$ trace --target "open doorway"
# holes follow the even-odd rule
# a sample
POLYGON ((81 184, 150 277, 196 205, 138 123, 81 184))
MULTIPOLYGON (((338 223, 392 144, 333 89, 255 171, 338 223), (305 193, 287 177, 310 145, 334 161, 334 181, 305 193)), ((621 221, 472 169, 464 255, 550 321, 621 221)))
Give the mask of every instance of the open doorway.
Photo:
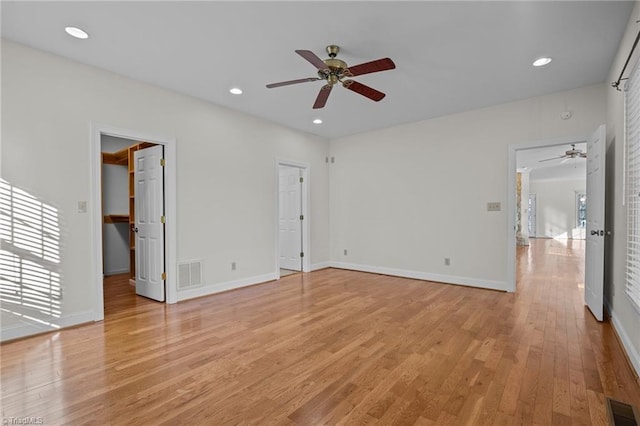
POLYGON ((276 255, 277 263, 276 268, 279 277, 309 271, 309 240, 308 189, 308 166, 300 163, 279 160, 276 165, 277 183, 277 234, 276 255))
POLYGON ((574 203, 575 182, 586 182, 586 158, 579 161, 566 161, 561 157, 574 143, 586 152, 586 138, 574 137, 539 141, 509 146, 509 172, 507 209, 509 222, 508 243, 508 278, 510 291, 516 291, 516 247, 528 247, 530 237, 543 238, 567 237, 575 225, 574 203), (571 186, 567 193, 565 186, 571 186), (562 200, 562 205, 558 205, 558 200, 562 200))
POLYGON ((175 251, 171 248, 176 246, 175 210, 175 139, 163 138, 102 125, 93 125, 92 130, 91 157, 92 180, 91 198, 93 242, 92 246, 95 278, 94 320, 104 320, 104 294, 103 279, 119 272, 121 277, 126 275, 126 284, 135 284, 135 293, 157 300, 173 303, 177 302, 175 268, 175 251), (161 239, 157 238, 157 229, 161 229, 161 239), (157 296, 156 290, 161 290, 161 295, 157 296), (111 188, 115 183, 120 188, 111 188), (147 188, 156 192, 149 193, 147 188), (115 168, 107 170, 106 166, 115 168))
POLYGON ((164 244, 164 188, 162 172, 163 150, 162 145, 105 135, 101 135, 102 177, 102 213, 104 220, 102 245, 104 283, 105 309, 109 307, 109 295, 116 294, 120 296, 115 306, 130 306, 131 302, 127 303, 127 294, 132 298, 142 296, 160 302, 165 302, 165 284, 162 278, 165 267, 164 244), (107 285, 118 286, 118 289, 106 289, 107 285), (121 286, 128 281, 130 288, 121 286))
MULTIPOLYGON (((604 215, 605 141, 606 129, 602 124, 593 134, 583 138, 567 138, 545 141, 541 141, 509 146, 508 168, 509 174, 507 208, 508 213, 507 244, 507 288, 511 291, 516 291, 516 253, 518 221, 518 212, 517 169, 525 170, 529 167, 518 160, 519 154, 526 154, 531 166, 550 161, 568 163, 568 167, 586 177, 586 190, 574 189, 563 199, 569 204, 568 213, 556 215, 557 221, 548 221, 551 225, 546 229, 541 229, 540 223, 543 212, 550 209, 543 208, 543 199, 540 188, 528 188, 537 195, 537 234, 538 239, 543 234, 549 238, 571 238, 576 227, 579 235, 586 235, 584 262, 585 273, 583 286, 585 303, 598 321, 603 320, 604 275, 604 215), (589 202, 585 205, 586 228, 580 229, 575 210, 575 193, 584 193, 589 202), (556 229, 566 224, 570 230, 556 229), (586 149, 581 149, 578 144, 584 144, 586 149), (555 154, 545 150, 556 150, 555 154)), ((562 186, 553 181, 549 186, 554 187, 550 193, 562 186)))
POLYGON ((117 275, 125 275, 130 278, 135 277, 131 256, 130 225, 131 220, 129 210, 129 192, 127 150, 134 143, 130 140, 105 135, 101 137, 102 171, 102 214, 104 219, 102 229, 102 251, 103 271, 105 278, 117 275))

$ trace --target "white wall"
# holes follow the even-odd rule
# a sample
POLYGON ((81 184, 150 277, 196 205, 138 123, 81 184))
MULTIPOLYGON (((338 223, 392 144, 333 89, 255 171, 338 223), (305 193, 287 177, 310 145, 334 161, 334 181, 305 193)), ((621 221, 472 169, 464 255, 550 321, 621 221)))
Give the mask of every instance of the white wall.
POLYGON ((585 179, 573 180, 534 180, 530 181, 530 193, 535 193, 537 202, 537 218, 536 223, 537 233, 536 237, 559 238, 569 238, 584 239, 584 229, 576 228, 576 193, 586 193, 586 176, 585 179))
POLYGON ((605 84, 573 90, 356 135, 331 141, 331 155, 335 157, 335 164, 331 164, 331 257, 337 266, 502 289, 507 289, 507 215, 506 211, 508 144, 573 136, 587 136, 605 121, 605 84), (502 202, 502 212, 488 212, 485 204, 494 201, 502 202), (560 120, 560 112, 573 110, 573 117, 569 120, 560 120), (451 258, 451 266, 445 266, 444 257, 451 258), (348 255, 342 253, 346 247, 348 255))
MULTIPOLYGON (((605 239, 605 302, 611 315, 612 321, 623 342, 628 355, 634 364, 636 372, 640 374, 640 316, 625 294, 625 274, 627 218, 624 197, 623 177, 624 169, 624 98, 623 93, 607 86, 607 151, 606 156, 607 166, 605 228, 613 233, 605 239)), ((626 60, 638 32, 636 21, 640 20, 640 3, 636 2, 620 46, 610 71, 608 82, 615 81, 618 77, 626 60)), ((636 48, 634 56, 625 75, 629 72, 640 56, 640 48, 636 48)))
POLYGON ((91 232, 91 205, 88 213, 78 213, 77 202, 90 200, 90 130, 92 121, 120 128, 177 138, 177 261, 203 259, 204 293, 276 277, 276 157, 309 164, 311 201, 311 264, 325 264, 329 261, 328 168, 324 158, 328 155, 328 142, 321 138, 295 131, 246 115, 7 41, 2 41, 2 176, 13 186, 29 192, 43 202, 54 207, 60 224, 60 261, 51 267, 59 271, 61 291, 55 313, 12 305, 2 316, 2 339, 92 320, 95 297, 91 232), (233 261, 237 264, 237 271, 230 270, 233 261), (38 320, 25 319, 24 313, 38 320))
MULTIPOLYGON (((103 228, 103 241, 104 275, 110 275, 129 272, 129 223, 104 223, 103 228)), ((102 199, 103 215, 116 214, 129 214, 128 167, 122 165, 102 164, 102 199)), ((132 145, 134 141, 103 135, 101 139, 102 152, 112 153, 132 145)))

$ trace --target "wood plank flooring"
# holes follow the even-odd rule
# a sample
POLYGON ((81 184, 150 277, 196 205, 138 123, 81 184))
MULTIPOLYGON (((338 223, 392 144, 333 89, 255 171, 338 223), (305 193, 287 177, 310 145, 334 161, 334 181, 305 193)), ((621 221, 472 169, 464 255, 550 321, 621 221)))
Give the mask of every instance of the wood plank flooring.
POLYGON ((281 280, 168 306, 134 296, 125 276, 105 282, 105 321, 1 345, 2 417, 40 416, 46 424, 142 425, 147 424, 267 425, 374 424, 426 425, 579 424, 606 424, 605 395, 640 406, 640 389, 609 324, 596 322, 583 305, 583 241, 534 240, 529 248, 518 249, 518 291, 514 294, 334 269, 286 277, 281 280))

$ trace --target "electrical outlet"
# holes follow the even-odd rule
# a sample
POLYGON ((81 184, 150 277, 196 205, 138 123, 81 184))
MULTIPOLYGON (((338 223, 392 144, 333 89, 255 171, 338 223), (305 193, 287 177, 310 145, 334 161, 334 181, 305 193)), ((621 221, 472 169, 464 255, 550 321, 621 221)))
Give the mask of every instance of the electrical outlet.
POLYGON ((236 262, 232 262, 231 265, 231 270, 236 270, 236 262))
POLYGON ((77 205, 77 209, 78 213, 87 213, 87 201, 78 201, 77 205))
POLYGON ((501 203, 499 202, 488 202, 487 205, 487 211, 501 211, 501 203))
POLYGON ((444 262, 445 266, 450 266, 450 258, 446 257, 445 259, 444 257, 444 262))
POLYGON ((344 249, 344 255, 346 256, 348 253, 347 249, 344 249))

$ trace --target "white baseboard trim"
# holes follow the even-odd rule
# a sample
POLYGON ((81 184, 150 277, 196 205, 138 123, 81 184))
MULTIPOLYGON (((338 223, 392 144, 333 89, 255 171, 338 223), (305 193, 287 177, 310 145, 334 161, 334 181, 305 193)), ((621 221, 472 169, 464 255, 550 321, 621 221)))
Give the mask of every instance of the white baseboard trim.
POLYGON ((71 314, 58 318, 49 318, 45 321, 24 319, 22 323, 3 327, 0 331, 0 341, 4 342, 7 341, 30 336, 47 332, 56 331, 68 327, 75 326, 80 324, 94 322, 95 315, 93 311, 82 312, 71 314))
POLYGON ((311 265, 311 271, 314 271, 331 267, 332 265, 332 263, 328 261, 324 262, 322 262, 316 263, 311 265))
POLYGON ((277 280, 278 277, 276 273, 267 274, 251 277, 210 285, 206 285, 193 289, 179 290, 177 296, 178 301, 182 301, 190 299, 209 295, 252 285, 263 283, 270 281, 277 280))
POLYGON ((347 263, 343 262, 331 262, 331 267, 337 268, 395 276, 437 282, 475 287, 480 288, 504 291, 508 291, 507 283, 502 281, 485 280, 472 278, 444 275, 430 273, 419 271, 414 271, 383 267, 347 263))
POLYGON ((626 331, 613 312, 611 314, 611 321, 613 326, 621 341, 628 358, 630 361, 635 372, 636 376, 640 377, 640 355, 637 350, 634 346, 626 331))

